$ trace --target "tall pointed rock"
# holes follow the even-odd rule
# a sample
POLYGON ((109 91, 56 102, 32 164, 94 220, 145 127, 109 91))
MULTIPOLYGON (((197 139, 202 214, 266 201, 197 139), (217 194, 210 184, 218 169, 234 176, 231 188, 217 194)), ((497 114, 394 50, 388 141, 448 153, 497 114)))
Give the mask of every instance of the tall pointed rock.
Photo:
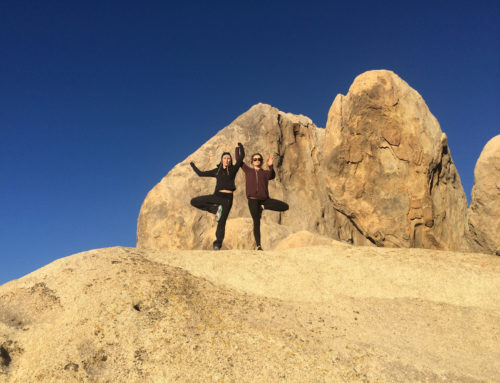
POLYGON ((355 79, 346 96, 337 95, 328 114, 322 169, 325 176, 328 196, 331 201, 334 217, 330 219, 343 229, 339 233, 340 239, 347 239, 356 244, 363 244, 367 240, 379 246, 402 247, 417 247, 458 250, 467 250, 468 246, 465 240, 467 203, 458 173, 453 163, 445 134, 441 131, 438 121, 430 112, 422 97, 404 81, 391 71, 377 70, 364 73, 355 79))

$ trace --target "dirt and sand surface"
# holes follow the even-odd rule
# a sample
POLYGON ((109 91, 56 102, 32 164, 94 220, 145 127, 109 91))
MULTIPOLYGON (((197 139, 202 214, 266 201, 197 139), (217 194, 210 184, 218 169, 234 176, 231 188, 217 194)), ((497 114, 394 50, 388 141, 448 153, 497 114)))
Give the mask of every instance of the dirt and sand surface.
POLYGON ((20 279, 0 286, 0 382, 56 381, 73 382, 412 382, 500 382, 500 258, 493 255, 412 249, 395 249, 351 246, 338 242, 330 246, 297 248, 262 252, 246 250, 149 252, 133 248, 118 247, 94 250, 61 259, 20 279))

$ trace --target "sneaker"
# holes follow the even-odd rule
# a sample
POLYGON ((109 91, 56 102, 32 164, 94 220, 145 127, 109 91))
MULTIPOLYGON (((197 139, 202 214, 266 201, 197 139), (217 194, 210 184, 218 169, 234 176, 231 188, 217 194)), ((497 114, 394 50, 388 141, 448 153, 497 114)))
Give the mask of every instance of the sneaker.
POLYGON ((222 214, 223 206, 221 205, 219 205, 215 216, 217 223, 220 219, 222 214))
POLYGON ((218 243, 216 242, 214 242, 213 245, 213 250, 220 250, 220 247, 218 243))
POLYGON ((262 245, 258 245, 256 250, 261 251, 263 251, 262 247, 260 246, 262 245))

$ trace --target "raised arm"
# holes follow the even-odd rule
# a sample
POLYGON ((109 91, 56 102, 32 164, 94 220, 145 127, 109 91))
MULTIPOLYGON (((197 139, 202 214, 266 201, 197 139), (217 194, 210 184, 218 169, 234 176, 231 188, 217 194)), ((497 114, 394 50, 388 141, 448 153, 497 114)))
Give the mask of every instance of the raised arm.
POLYGON ((275 173, 273 165, 273 158, 272 154, 268 156, 267 163, 267 164, 269 168, 269 176, 268 180, 271 180, 275 178, 275 173))
POLYGON ((207 171, 202 171, 198 169, 194 163, 194 162, 191 161, 190 164, 193 169, 198 176, 203 177, 215 177, 217 168, 207 171))
POLYGON ((235 150, 235 153, 236 163, 235 165, 238 169, 241 165, 242 167, 244 156, 245 158, 245 153, 243 145, 240 143, 238 143, 238 145, 235 150))

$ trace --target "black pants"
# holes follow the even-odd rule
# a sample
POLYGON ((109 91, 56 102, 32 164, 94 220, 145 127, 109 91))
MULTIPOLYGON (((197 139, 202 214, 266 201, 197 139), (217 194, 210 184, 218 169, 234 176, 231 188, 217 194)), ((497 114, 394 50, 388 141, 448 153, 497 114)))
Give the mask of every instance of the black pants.
POLYGON ((216 233, 216 239, 215 243, 217 243, 220 249, 225 235, 225 227, 228 216, 232 206, 233 200, 233 194, 231 193, 216 192, 212 195, 209 195, 196 197, 191 200, 191 205, 199 209, 215 214, 217 211, 219 205, 223 206, 222 214, 218 222, 216 233))
POLYGON ((279 200, 269 198, 264 200, 248 199, 248 204, 249 208, 253 221, 253 228, 255 241, 257 246, 261 246, 260 229, 260 221, 262 213, 262 205, 266 210, 281 211, 279 212, 285 211, 289 209, 289 205, 286 203, 279 200))

